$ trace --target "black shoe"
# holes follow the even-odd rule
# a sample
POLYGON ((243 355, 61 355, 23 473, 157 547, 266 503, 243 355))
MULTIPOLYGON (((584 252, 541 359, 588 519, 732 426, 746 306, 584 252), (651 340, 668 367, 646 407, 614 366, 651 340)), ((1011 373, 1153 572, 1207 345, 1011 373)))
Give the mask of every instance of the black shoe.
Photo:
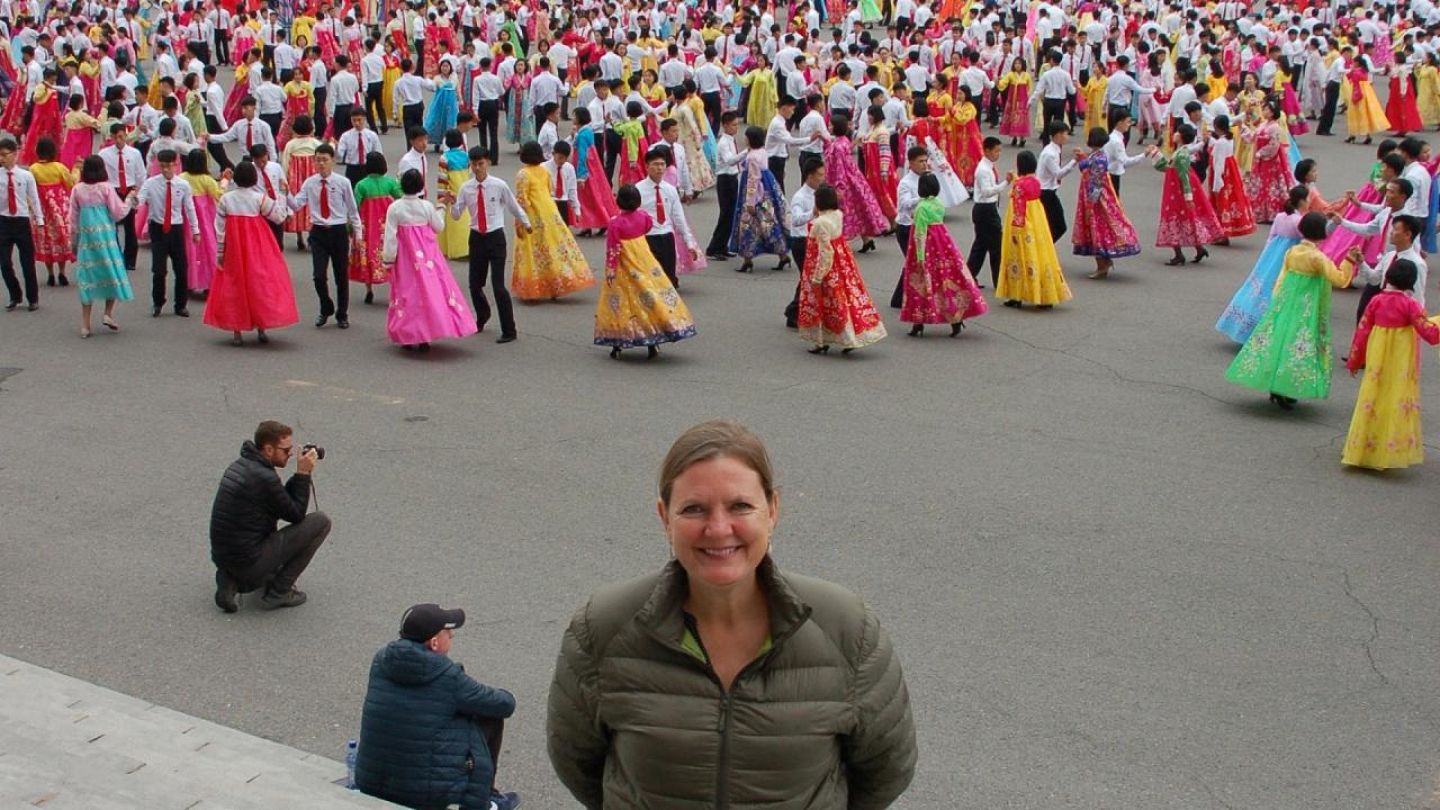
POLYGON ((157 305, 158 306, 152 306, 151 314, 152 318, 156 318, 160 317, 162 311, 162 307, 157 305))
POLYGON ((1014 308, 1019 309, 1022 305, 1020 301, 1012 299, 1004 301, 1002 305, 1006 307, 1014 308))
POLYGON ((1297 400, 1279 395, 1272 392, 1269 397, 1270 402, 1274 403, 1284 410, 1293 410, 1297 400))
POLYGON ((726 261, 730 258, 729 254, 706 253, 706 258, 713 261, 726 261))
POLYGON ((828 354, 829 349, 829 345, 821 345, 809 349, 808 352, 812 354, 828 354))
POLYGON ((735 272, 745 273, 753 271, 753 262, 750 260, 745 260, 739 267, 735 268, 735 272))
POLYGON ((1188 262, 1182 255, 1178 255, 1164 263, 1167 266, 1182 266, 1188 262))
POLYGON ((612 348, 609 355, 612 360, 618 360, 621 355, 621 348, 617 346, 612 348))
POLYGON ((912 337, 919 337, 923 336, 924 326, 918 323, 913 325, 909 332, 907 334, 912 337))
POLYGON ((952 324, 950 337, 956 337, 960 335, 963 330, 965 325, 963 321, 952 324))
POLYGON ((56 279, 54 275, 50 275, 47 280, 46 286, 51 287, 56 287, 56 279))
POLYGON ((33 302, 27 305, 27 311, 32 312, 38 310, 38 303, 33 302))
POLYGON ((298 589, 291 588, 287 593, 280 593, 267 589, 261 601, 264 608, 269 609, 292 607, 303 605, 307 600, 306 594, 298 589))
POLYGON ((216 569, 215 580, 217 588, 214 598, 215 603, 223 612, 232 614, 237 612, 239 608, 239 592, 238 585, 235 580, 222 570, 216 569))
POLYGON ((343 330, 349 328, 349 324, 348 319, 339 319, 338 317, 336 323, 338 328, 343 330))
POLYGON ((367 290, 364 297, 364 304, 373 304, 374 298, 373 290, 367 290))
POLYGON ((269 344, 269 339, 268 334, 263 331, 257 331, 257 341, 262 344, 269 344))
POLYGON ((58 278, 58 282, 59 286, 64 287, 70 286, 70 281, 69 283, 68 277, 62 274, 58 278))
POLYGON ((178 308, 174 310, 174 314, 179 317, 186 318, 190 317, 190 314, 187 309, 183 308, 178 308))
POLYGON ((519 337, 515 334, 502 334, 496 341, 497 344, 504 344, 514 342, 519 337))
POLYGON ((321 314, 317 317, 315 321, 315 326, 318 328, 324 327, 328 322, 329 316, 321 314))
POLYGON ((1192 262, 1197 264, 1209 256, 1209 252, 1205 248, 1201 247, 1197 249, 1196 257, 1192 262))
POLYGON ((647 347, 647 360, 651 360, 655 358, 659 355, 658 347, 652 345, 647 347))
POLYGON ((21 302, 16 300, 11 300, 5 307, 6 311, 11 311, 15 310, 19 306, 21 302))

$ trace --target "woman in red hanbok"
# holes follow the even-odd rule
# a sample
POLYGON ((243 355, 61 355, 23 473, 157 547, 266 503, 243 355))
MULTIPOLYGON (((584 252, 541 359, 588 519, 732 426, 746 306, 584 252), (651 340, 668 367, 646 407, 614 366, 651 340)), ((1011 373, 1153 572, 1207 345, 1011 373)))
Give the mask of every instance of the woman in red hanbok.
POLYGON ((241 117, 240 103, 249 93, 249 74, 251 70, 258 70, 258 56, 247 50, 244 54, 242 63, 236 68, 234 83, 226 98, 224 116, 226 120, 232 122, 241 117))
POLYGON ((943 221, 945 210, 939 199, 940 183, 936 176, 928 172, 919 178, 917 189, 920 199, 915 208, 913 226, 907 250, 903 273, 905 287, 901 320, 913 324, 909 336, 922 336, 925 324, 950 324, 952 337, 960 335, 966 319, 982 315, 989 309, 985 300, 943 221))
POLYGON ((41 138, 50 138, 58 146, 61 139, 61 111, 59 107, 58 92, 50 82, 54 79, 54 70, 47 70, 41 86, 36 89, 33 100, 33 108, 19 155, 19 162, 23 165, 33 164, 37 161, 36 146, 41 138))
POLYGON ((1266 224, 1272 222, 1276 213, 1283 209, 1290 189, 1294 184, 1283 136, 1278 122, 1279 108, 1275 101, 1271 100, 1261 103, 1261 123, 1250 133, 1253 143, 1254 156, 1250 173, 1245 179, 1245 191, 1251 202, 1255 221, 1266 224))
POLYGON ((853 145, 850 139, 850 122, 848 116, 837 115, 832 118, 831 127, 832 138, 822 150, 827 180, 839 195, 844 213, 844 235, 848 240, 863 236, 864 242, 859 252, 865 253, 875 249, 873 238, 891 229, 891 223, 882 212, 875 195, 856 164, 853 145))
POLYGON ((1104 150, 1109 137, 1105 129, 1096 127, 1086 136, 1090 153, 1076 163, 1081 172, 1072 238, 1074 255, 1094 257, 1097 269, 1088 278, 1104 279, 1113 268, 1115 258, 1138 255, 1140 251, 1138 236, 1115 192, 1104 150))
POLYGON ((949 115, 952 146, 947 155, 951 159, 954 170, 967 187, 974 185, 974 176, 976 168, 983 157, 982 140, 978 119, 978 111, 968 87, 960 84, 954 107, 949 115))
POLYGON ((580 231, 579 235, 584 236, 591 231, 601 232, 607 228, 611 219, 620 212, 604 169, 601 148, 596 141, 594 132, 590 125, 590 114, 586 108, 577 108, 575 112, 575 146, 572 154, 577 180, 577 193, 580 204, 576 212, 574 225, 580 231))
POLYGON ((809 352, 816 354, 827 353, 832 344, 841 345, 843 354, 874 343, 886 337, 886 330, 869 294, 844 234, 845 228, 836 189, 828 185, 823 185, 815 191, 815 217, 810 224, 805 263, 801 271, 797 324, 800 337, 815 346, 809 352))
MULTIPOLYGON (((21 69, 18 80, 14 85, 2 111, 0 111, 0 130, 11 133, 20 133, 23 129, 23 118, 28 97, 27 72, 21 69)), ((0 51, 7 50, 0 47, 0 51)))
POLYGON ((58 265, 58 283, 62 286, 70 285, 66 276, 67 265, 76 259, 72 234, 68 224, 69 201, 74 181, 70 168, 57 161, 58 151, 55 141, 47 137, 38 139, 35 149, 38 159, 30 165, 45 222, 43 227, 34 225, 35 220, 31 219, 35 261, 45 263, 48 273, 47 286, 56 286, 58 265))
POLYGON ((336 15, 332 14, 327 16, 316 24, 315 29, 316 44, 320 49, 322 60, 330 71, 334 71, 334 58, 342 52, 340 39, 341 29, 341 22, 336 15))
POLYGON ((1210 170, 1207 186, 1226 240, 1251 234, 1257 229, 1251 203, 1246 193, 1243 179, 1235 153, 1235 147, 1228 116, 1218 116, 1213 123, 1214 134, 1210 142, 1208 163, 1210 170))
POLYGON ((1209 255, 1204 246, 1221 240, 1224 235, 1205 188, 1191 167, 1197 134, 1194 128, 1188 124, 1183 124, 1175 131, 1179 142, 1171 157, 1160 161, 1156 166, 1166 168, 1162 192, 1160 215, 1156 247, 1173 247, 1174 256, 1166 265, 1177 266, 1187 264, 1181 247, 1194 247, 1196 251, 1194 262, 1199 263, 1209 255))
MULTIPOLYGON (((382 233, 389 207, 404 195, 397 179, 388 175, 388 165, 383 155, 377 152, 369 154, 365 164, 367 176, 357 183, 354 190, 363 229, 366 234, 382 233)), ((369 304, 374 302, 373 287, 388 281, 390 269, 382 260, 382 242, 377 239, 352 239, 348 275, 350 280, 365 284, 366 290, 364 301, 369 304)))
POLYGON ((1004 104, 1003 115, 1000 127, 1000 135, 1012 138, 1011 145, 1023 147, 1032 130, 1032 111, 1029 101, 1032 80, 1024 58, 1014 58, 1011 69, 996 84, 995 90, 1004 93, 1004 104))
POLYGON ((223 195, 216 208, 216 231, 222 253, 221 264, 215 275, 205 306, 203 321, 207 325, 233 333, 232 345, 243 345, 242 332, 255 329, 262 344, 268 342, 267 330, 293 325, 299 320, 288 268, 268 222, 282 223, 289 207, 278 204, 256 188, 258 173, 254 163, 243 162, 234 169, 232 189, 223 195))
POLYGON ((883 215, 892 222, 896 217, 899 174, 891 148, 890 130, 884 125, 884 112, 877 106, 872 106, 867 109, 871 125, 862 143, 865 178, 874 193, 883 215))
POLYGON ((1403 136, 1410 132, 1423 131, 1424 126, 1419 113, 1415 83, 1412 77, 1412 68, 1407 64, 1397 64, 1390 68, 1389 94, 1384 110, 1392 130, 1399 136, 1403 136))

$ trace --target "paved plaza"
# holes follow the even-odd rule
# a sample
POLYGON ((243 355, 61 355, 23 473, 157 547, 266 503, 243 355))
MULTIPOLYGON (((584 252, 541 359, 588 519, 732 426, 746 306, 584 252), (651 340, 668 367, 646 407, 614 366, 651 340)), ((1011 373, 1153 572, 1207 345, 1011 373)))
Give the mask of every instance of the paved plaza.
MULTIPOLYGON (((1142 164, 1126 175, 1123 198, 1147 248, 1101 283, 1085 279, 1093 263, 1060 251, 1076 299, 1049 312, 994 307, 959 337, 908 338, 895 310, 883 310, 891 337, 851 356, 811 356, 780 315, 798 276, 761 259, 753 276, 723 263, 681 281, 699 333, 647 363, 640 351, 615 362, 591 342, 596 291, 517 310, 520 340, 496 346, 497 329, 416 355, 387 343, 383 305, 364 306, 353 286, 351 330, 315 329, 309 257, 286 241, 303 323, 240 349, 193 317, 148 318, 149 253, 142 252, 134 301, 119 308, 122 331, 81 341, 74 289, 43 290, 40 311, 0 314, 0 492, 0 653, 333 759, 356 734, 369 662, 412 602, 434 601, 468 611, 453 653, 477 678, 515 691, 520 706, 506 733, 499 783, 538 810, 576 806, 552 774, 544 749, 545 700, 562 631, 571 614, 598 585, 655 571, 669 556, 654 510, 656 470, 672 439, 693 422, 723 416, 749 423, 770 443, 784 493, 774 552, 782 567, 847 584, 877 608, 905 665, 922 753, 904 808, 1257 808, 1440 808, 1440 552, 1440 451, 1425 466, 1387 475, 1342 470, 1339 457, 1358 383, 1339 369, 1331 398, 1287 413, 1223 379, 1234 348, 1212 325, 1263 245, 1264 232, 1219 249, 1202 266, 1166 267, 1154 243, 1161 175, 1142 164), (275 418, 329 451, 315 478, 319 504, 336 528, 300 584, 311 600, 300 609, 263 613, 253 595, 234 617, 214 609, 207 521, 218 478, 260 419, 275 418)), ((1308 135, 1302 142, 1329 197, 1364 181, 1375 151, 1308 135)), ((893 238, 860 262, 876 300, 888 300, 902 262, 893 238)), ((1337 358, 1347 352, 1357 292, 1339 292, 1333 311, 1337 358)), ((703 245, 717 214, 713 192, 687 208, 703 245)), ((1425 349, 1423 398, 1440 404, 1440 367, 1425 349)), ((951 233, 968 250, 973 228, 969 204, 950 213, 951 233)), ((603 239, 580 240, 597 274, 602 270, 603 239)), ((507 147, 496 173, 511 181, 519 163, 507 147)), ((394 131, 385 141, 392 167, 402 148, 394 131)), ((1061 191, 1073 216, 1075 177, 1061 191)))

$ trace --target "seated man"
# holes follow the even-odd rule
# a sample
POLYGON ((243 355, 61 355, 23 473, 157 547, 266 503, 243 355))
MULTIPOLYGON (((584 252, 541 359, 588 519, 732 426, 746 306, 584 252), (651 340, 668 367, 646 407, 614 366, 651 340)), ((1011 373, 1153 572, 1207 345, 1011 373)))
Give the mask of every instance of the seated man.
POLYGON ((465 674, 463 666, 448 658, 455 629, 464 624, 463 610, 445 610, 434 604, 414 605, 404 614, 399 639, 388 643, 373 658, 363 710, 355 776, 356 785, 364 793, 419 810, 459 805, 464 810, 513 810, 521 804, 518 793, 500 793, 493 788, 505 718, 512 716, 516 705, 512 693, 482 684, 465 674))
POLYGON ((298 454, 296 473, 283 486, 278 472, 296 452, 291 427, 269 420, 259 423, 252 440, 243 443, 240 456, 225 471, 212 508, 210 531, 213 563, 217 566, 215 602, 225 613, 237 612, 240 594, 266 587, 261 604, 268 608, 297 606, 306 602, 306 595, 293 586, 328 535, 332 524, 324 512, 306 514, 311 488, 311 477, 319 455, 314 447, 298 454), (293 524, 277 531, 278 520, 293 524))

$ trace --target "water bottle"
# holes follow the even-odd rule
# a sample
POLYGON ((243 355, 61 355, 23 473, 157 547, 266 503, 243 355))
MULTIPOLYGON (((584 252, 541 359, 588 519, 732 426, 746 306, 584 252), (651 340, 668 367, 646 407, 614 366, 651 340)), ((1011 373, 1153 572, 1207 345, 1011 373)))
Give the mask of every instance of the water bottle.
POLYGON ((345 762, 347 770, 347 778, 346 787, 352 790, 356 790, 356 783, 355 779, 358 745, 358 740, 352 739, 346 743, 346 753, 345 762))

